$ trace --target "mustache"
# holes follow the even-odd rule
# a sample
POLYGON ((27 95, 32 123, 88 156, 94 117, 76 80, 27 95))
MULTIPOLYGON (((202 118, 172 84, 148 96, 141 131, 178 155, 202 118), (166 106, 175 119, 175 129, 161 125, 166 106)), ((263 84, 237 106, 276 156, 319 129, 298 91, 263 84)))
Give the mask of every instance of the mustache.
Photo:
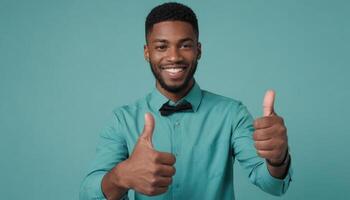
POLYGON ((162 69, 177 68, 186 68, 190 65, 189 64, 182 62, 180 63, 169 63, 160 65, 161 70, 162 69))

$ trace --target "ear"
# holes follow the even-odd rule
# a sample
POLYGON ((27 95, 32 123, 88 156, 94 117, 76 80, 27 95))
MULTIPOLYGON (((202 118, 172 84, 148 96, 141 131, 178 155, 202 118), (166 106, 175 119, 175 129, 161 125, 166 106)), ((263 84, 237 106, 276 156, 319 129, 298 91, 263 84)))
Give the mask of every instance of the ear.
POLYGON ((147 44, 145 44, 144 47, 144 56, 145 60, 149 62, 150 58, 149 60, 149 50, 147 44))
POLYGON ((197 44, 197 59, 198 61, 201 57, 202 51, 201 47, 201 43, 199 41, 197 44))

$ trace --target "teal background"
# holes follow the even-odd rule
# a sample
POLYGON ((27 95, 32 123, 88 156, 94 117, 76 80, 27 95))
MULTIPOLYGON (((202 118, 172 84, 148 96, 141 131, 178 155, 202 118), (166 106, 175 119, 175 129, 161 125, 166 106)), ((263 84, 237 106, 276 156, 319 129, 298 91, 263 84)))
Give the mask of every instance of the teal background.
MULTIPOLYGON (((78 199, 79 187, 89 163, 93 159, 99 132, 106 124, 114 107, 129 103, 144 95, 154 87, 154 80, 148 65, 143 58, 144 30, 144 20, 149 10, 162 1, 71 0, 61 1, 34 1, 0 0, 0 189, 1 199, 78 199)), ((274 88, 277 93, 275 108, 277 113, 285 118, 293 160, 294 172, 293 181, 286 195, 281 198, 277 198, 264 193, 250 183, 247 178, 247 172, 235 165, 235 188, 237 199, 350 199, 349 189, 350 179, 349 143, 350 139, 349 116, 350 80, 349 60, 350 42, 350 1, 319 1, 315 0, 279 1, 241 0, 237 1, 192 1, 186 2, 198 15, 203 54, 198 67, 196 78, 202 88, 243 101, 255 117, 261 116, 263 96, 267 88, 274 88)))

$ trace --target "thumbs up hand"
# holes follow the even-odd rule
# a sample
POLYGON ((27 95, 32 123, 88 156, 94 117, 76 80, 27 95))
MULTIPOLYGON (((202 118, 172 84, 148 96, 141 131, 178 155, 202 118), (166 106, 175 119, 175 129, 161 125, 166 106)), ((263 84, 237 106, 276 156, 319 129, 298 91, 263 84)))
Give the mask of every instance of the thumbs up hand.
POLYGON ((126 188, 133 189, 138 192, 147 195, 151 196, 161 194, 166 192, 169 186, 172 182, 172 177, 175 173, 175 169, 173 166, 175 163, 175 158, 173 154, 162 152, 158 152, 153 148, 152 139, 155 122, 153 117, 150 113, 146 113, 145 118, 145 123, 143 131, 137 142, 131 155, 128 159, 124 161, 122 165, 122 169, 120 173, 123 173, 124 182, 126 188))
POLYGON ((282 164, 285 159, 288 152, 288 146, 287 131, 282 117, 279 117, 274 111, 274 106, 275 92, 272 90, 268 90, 265 95, 263 105, 263 110, 264 116, 255 120, 254 125, 255 130, 253 136, 254 141, 257 152, 259 156, 265 158, 270 163, 274 165, 278 165, 282 164))

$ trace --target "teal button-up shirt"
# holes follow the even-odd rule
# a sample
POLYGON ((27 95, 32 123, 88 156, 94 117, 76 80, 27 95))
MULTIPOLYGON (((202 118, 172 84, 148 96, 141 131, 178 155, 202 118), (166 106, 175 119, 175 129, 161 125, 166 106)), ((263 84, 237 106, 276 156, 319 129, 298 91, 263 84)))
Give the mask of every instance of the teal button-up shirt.
MULTIPOLYGON (((144 126, 144 116, 146 112, 151 112, 155 119, 155 128, 153 134, 153 144, 156 151, 170 152, 176 156, 176 173, 173 177, 173 181, 166 193, 157 196, 149 197, 131 190, 124 198, 137 199, 195 199, 202 200, 207 199, 234 200, 233 181, 233 166, 235 159, 245 168, 249 170, 249 178, 251 182, 270 194, 279 195, 285 193, 291 180, 291 166, 287 175, 283 180, 272 177, 269 172, 265 160, 257 155, 252 137, 253 133, 253 119, 247 109, 241 102, 203 90, 202 91, 196 82, 190 92, 178 102, 187 101, 192 104, 193 111, 178 112, 168 116, 160 116, 159 108, 169 100, 156 89, 141 99, 130 105, 123 106, 114 110, 112 124, 101 133, 100 142, 97 148, 97 153, 90 169, 81 186, 80 199, 105 199, 101 189, 101 182, 104 175, 116 165, 126 159, 131 154, 144 126)), ((169 104, 176 104, 170 100, 169 104)))

